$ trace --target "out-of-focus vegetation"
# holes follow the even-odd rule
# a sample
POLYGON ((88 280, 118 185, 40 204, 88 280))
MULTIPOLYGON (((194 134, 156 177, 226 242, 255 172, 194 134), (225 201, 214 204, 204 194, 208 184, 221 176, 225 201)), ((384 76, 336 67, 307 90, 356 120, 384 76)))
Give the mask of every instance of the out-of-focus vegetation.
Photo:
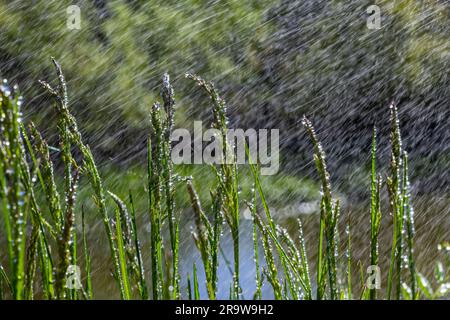
MULTIPOLYGON (((319 129, 327 128, 323 139, 324 145, 332 145, 329 151, 332 159, 346 160, 346 166, 331 160, 330 166, 339 172, 347 173, 354 169, 353 163, 361 160, 362 149, 370 140, 372 123, 377 122, 381 141, 388 138, 388 122, 381 107, 395 100, 405 121, 405 139, 418 162, 413 162, 414 174, 426 176, 420 184, 434 183, 436 189, 448 190, 448 175, 442 174, 448 162, 449 118, 448 114, 449 96, 450 9, 446 1, 405 0, 401 1, 327 1, 266 0, 262 1, 218 1, 212 0, 158 1, 47 1, 1 0, 0 5, 0 73, 20 84, 26 98, 25 117, 43 118, 50 126, 55 115, 41 107, 45 99, 29 79, 49 78, 51 68, 46 57, 55 55, 66 67, 66 77, 73 90, 71 106, 78 118, 82 120, 88 141, 95 142, 95 154, 120 160, 130 160, 145 147, 145 135, 142 129, 148 119, 147 107, 155 99, 156 85, 164 71, 170 72, 179 90, 177 121, 179 125, 190 126, 193 120, 207 115, 207 106, 198 96, 198 92, 181 79, 185 71, 195 72, 211 79, 225 91, 230 107, 232 125, 270 127, 280 127, 285 159, 282 168, 298 169, 298 159, 305 160, 305 141, 296 134, 296 119, 306 112, 321 118, 319 129), (369 30, 366 25, 367 7, 373 3, 381 7, 381 30, 369 30), (66 26, 67 16, 66 7, 76 3, 81 9, 81 30, 69 30, 66 26), (348 146, 334 145, 336 135, 350 142, 348 146), (435 164, 433 168, 426 168, 431 161, 435 164)), ((380 153, 387 156, 387 148, 380 153)))
MULTIPOLYGON (((323 142, 332 157, 340 161, 330 160, 330 168, 336 173, 356 172, 353 164, 365 158, 363 149, 370 141, 371 128, 374 122, 380 129, 379 136, 382 141, 388 139, 389 123, 383 108, 392 101, 397 102, 403 119, 404 137, 415 159, 428 159, 413 161, 414 175, 425 176, 418 185, 427 186, 432 180, 436 189, 448 190, 449 180, 444 171, 449 162, 450 117, 448 112, 450 103, 449 79, 450 61, 450 23, 450 6, 444 1, 299 1, 284 0, 267 16, 275 25, 276 32, 263 43, 256 60, 261 62, 264 67, 246 100, 249 113, 260 115, 258 123, 263 124, 269 116, 274 123, 285 123, 281 128, 287 152, 292 153, 290 158, 305 159, 304 151, 307 143, 296 134, 296 118, 306 112, 313 114, 317 119, 318 130, 324 131, 323 142), (374 3, 381 8, 381 30, 369 30, 366 25, 366 9, 374 3), (342 137, 348 145, 336 144, 336 137, 342 137), (427 166, 427 161, 433 163, 433 169, 427 166), (258 94, 262 99, 254 100, 258 94)), ((387 157, 387 149, 381 149, 380 154, 387 157)), ((295 165, 296 161, 286 161, 286 166, 295 165)))
MULTIPOLYGON (((117 154, 118 145, 125 146, 137 136, 144 137, 139 129, 146 125, 148 118, 148 105, 155 100, 154 92, 162 74, 167 71, 176 76, 183 76, 186 71, 195 71, 207 76, 216 75, 216 79, 222 79, 231 84, 242 83, 249 74, 244 62, 253 41, 264 37, 270 28, 264 21, 264 11, 271 6, 270 1, 150 1, 118 1, 0 1, 0 72, 11 81, 20 83, 22 91, 31 98, 27 101, 27 116, 41 117, 48 112, 41 104, 43 97, 30 80, 50 75, 51 66, 48 62, 48 55, 56 56, 65 66, 68 84, 77 83, 70 102, 74 111, 84 122, 87 135, 91 141, 104 141, 97 146, 100 152, 117 154), (66 26, 67 17, 66 8, 73 4, 78 4, 81 10, 81 30, 69 30, 66 26)), ((186 97, 193 97, 186 93, 192 90, 184 81, 180 83, 180 92, 186 97)), ((183 108, 187 112, 187 107, 195 105, 192 100, 183 108)))

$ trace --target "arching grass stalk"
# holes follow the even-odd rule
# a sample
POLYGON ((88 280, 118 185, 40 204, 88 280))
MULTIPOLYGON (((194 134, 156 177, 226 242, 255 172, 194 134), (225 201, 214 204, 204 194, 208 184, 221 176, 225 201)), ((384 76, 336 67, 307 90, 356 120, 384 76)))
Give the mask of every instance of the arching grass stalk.
POLYGON ((213 105, 213 118, 212 127, 216 129, 220 130, 221 135, 220 139, 222 144, 222 155, 227 160, 222 162, 215 171, 218 182, 218 189, 216 193, 222 196, 221 200, 222 202, 221 207, 226 221, 230 228, 233 240, 234 262, 234 272, 233 276, 234 282, 232 298, 239 299, 241 293, 241 289, 239 283, 239 208, 238 185, 238 172, 233 150, 227 139, 228 123, 226 104, 217 91, 212 83, 204 80, 200 77, 196 75, 187 73, 186 77, 196 82, 209 96, 213 105))
MULTIPOLYGON (((59 299, 66 298, 66 293, 63 287, 63 282, 71 257, 71 248, 69 248, 69 242, 74 243, 75 236, 73 230, 73 226, 75 219, 75 213, 74 208, 76 193, 76 183, 78 182, 73 180, 78 176, 77 170, 73 177, 72 168, 78 168, 72 155, 72 141, 69 129, 70 122, 63 117, 59 117, 58 122, 58 126, 60 141, 61 158, 64 165, 64 183, 65 199, 64 215, 59 217, 60 221, 57 225, 58 239, 58 251, 60 260, 56 276, 56 293, 59 299)), ((61 105, 61 111, 68 110, 69 104, 65 79, 59 64, 54 61, 59 81, 58 95, 61 97, 59 101, 61 105)), ((75 258, 75 254, 72 250, 72 258, 75 258)))
POLYGON ((187 189, 195 216, 196 232, 192 232, 196 246, 200 252, 205 271, 206 281, 206 285, 209 299, 213 300, 216 299, 217 283, 218 253, 219 252, 220 228, 222 224, 222 216, 220 210, 220 202, 218 200, 220 196, 213 197, 213 204, 212 208, 214 212, 214 218, 213 225, 210 223, 201 206, 198 195, 190 179, 187 179, 187 189))
POLYGON ((18 95, 13 95, 10 89, 5 82, 0 88, 0 197, 2 200, 2 208, 7 238, 8 254, 12 276, 13 297, 16 299, 23 299, 25 291, 25 256, 26 234, 25 230, 27 222, 27 218, 30 207, 29 200, 29 195, 25 190, 21 181, 22 175, 21 169, 24 159, 24 152, 19 125, 21 116, 19 108, 20 104, 18 95))
MULTIPOLYGON (((326 249, 327 267, 329 279, 330 299, 338 299, 336 255, 335 254, 338 244, 336 243, 337 231, 337 224, 339 212, 339 204, 338 200, 334 205, 332 199, 330 179, 326 166, 325 159, 325 154, 322 147, 317 138, 311 122, 305 117, 304 117, 302 122, 305 127, 314 147, 314 158, 316 166, 322 185, 322 202, 320 218, 320 232, 324 231, 326 242, 326 249)), ((318 275, 321 275, 323 264, 320 257, 321 257, 322 253, 320 249, 322 245, 319 243, 319 247, 318 275)), ((318 293, 318 298, 320 299, 323 292, 321 287, 320 297, 318 293)), ((321 285, 321 279, 319 278, 318 284, 321 285)), ((320 243, 322 240, 320 234, 320 243)))
POLYGON ((299 249, 301 262, 300 271, 300 276, 302 276, 302 281, 305 287, 304 294, 303 298, 307 300, 312 300, 312 295, 310 275, 308 258, 307 257, 305 241, 303 234, 303 227, 300 219, 298 219, 298 227, 299 233, 298 237, 299 241, 299 249))
POLYGON ((391 122, 391 174, 387 181, 390 208, 393 218, 393 235, 390 265, 389 270, 388 279, 387 298, 390 299, 392 294, 392 288, 395 279, 395 295, 396 299, 400 299, 401 289, 402 252, 402 231, 404 227, 404 218, 402 214, 403 209, 402 208, 402 195, 400 187, 401 183, 402 149, 400 130, 396 106, 392 103, 390 106, 391 122))
POLYGON ((179 259, 179 219, 175 215, 175 204, 174 197, 175 189, 174 182, 173 165, 171 157, 172 146, 170 138, 174 122, 175 101, 173 88, 170 82, 169 74, 163 74, 161 93, 161 97, 163 101, 163 106, 165 113, 165 118, 162 122, 164 127, 163 152, 162 163, 163 161, 163 169, 162 173, 164 182, 163 184, 165 197, 167 217, 169 228, 170 244, 172 256, 171 266, 172 264, 171 285, 172 287, 171 298, 176 299, 180 299, 180 290, 179 259))
MULTIPOLYGON (((279 231, 273 219, 263 191, 260 179, 260 174, 258 169, 251 157, 248 146, 246 144, 246 153, 249 160, 249 164, 254 180, 254 184, 259 195, 262 206, 265 213, 265 217, 267 221, 263 223, 263 219, 256 219, 257 225, 262 235, 266 234, 274 244, 283 269, 283 273, 289 277, 291 277, 291 272, 298 283, 295 288, 285 286, 285 292, 288 288, 291 292, 292 289, 297 290, 300 286, 305 297, 311 297, 311 288, 309 280, 309 275, 304 274, 309 268, 299 268, 298 263, 296 264, 284 247, 283 247, 281 239, 279 237, 279 231)), ((278 283, 282 284, 279 279, 275 279, 273 278, 277 273, 270 272, 268 273, 272 278, 271 280, 273 284, 274 294, 276 296, 280 294, 278 283)), ((266 245, 265 253, 266 263, 267 259, 272 260, 272 250, 270 245, 266 245)), ((308 263, 304 259, 302 263, 308 263)), ((292 283, 292 279, 286 284, 292 283)), ((267 271, 263 273, 267 276, 267 271)))
POLYGON ((83 168, 82 172, 88 174, 94 193, 94 199, 102 219, 107 235, 110 248, 111 257, 114 267, 114 277, 118 283, 122 298, 125 297, 124 287, 119 266, 118 254, 117 249, 113 240, 113 235, 106 207, 105 190, 101 179, 93 156, 89 146, 84 144, 75 119, 71 114, 69 110, 68 103, 67 89, 63 73, 59 64, 56 60, 52 58, 59 80, 59 85, 58 90, 53 89, 47 82, 40 81, 41 85, 55 98, 56 102, 55 106, 59 117, 59 124, 60 128, 65 130, 64 135, 66 135, 67 141, 77 146, 80 150, 83 156, 83 168))
MULTIPOLYGON (((279 226, 277 226, 277 236, 280 240, 280 241, 284 246, 286 253, 290 258, 295 267, 295 269, 299 270, 299 274, 303 274, 304 270, 302 270, 301 257, 300 253, 295 244, 293 240, 290 236, 286 229, 279 226)), ((296 279, 295 274, 291 271, 289 267, 283 259, 281 259, 282 266, 285 271, 284 278, 285 278, 284 291, 285 291, 284 298, 287 299, 290 297, 295 300, 301 299, 301 292, 298 284, 302 279, 296 279)))
MULTIPOLYGON (((254 163, 251 157, 248 146, 246 144, 246 152, 249 159, 249 164, 254 180, 254 184, 259 195, 262 206, 265 213, 265 217, 267 221, 263 223, 262 219, 255 220, 260 230, 261 234, 265 233, 274 244, 283 269, 283 273, 289 277, 291 277, 291 272, 298 282, 295 289, 296 291, 300 286, 305 296, 311 296, 311 287, 308 286, 308 282, 304 282, 305 275, 301 273, 303 269, 298 267, 282 244, 281 239, 279 239, 279 231, 273 219, 263 191, 260 179, 260 174, 258 168, 254 163)), ((274 294, 277 295, 278 286, 276 282, 281 283, 280 280, 273 279, 274 287, 274 294)), ((293 281, 289 281, 289 283, 285 283, 284 291, 288 290, 292 291, 293 288, 286 286, 293 281)), ((263 250, 267 261, 268 255, 272 255, 272 251, 263 250)), ((271 246, 266 246, 266 249, 271 248, 271 246)), ((264 275, 268 275, 265 271, 264 275)), ((272 277, 275 275, 273 272, 272 277)))
POLYGON ((163 109, 158 102, 154 103, 150 114, 151 134, 148 139, 147 165, 148 169, 148 180, 149 214, 151 222, 151 246, 153 299, 163 298, 180 299, 179 251, 179 218, 175 214, 175 203, 174 199, 175 189, 175 178, 171 156, 172 145, 170 139, 174 121, 174 110, 175 104, 174 91, 170 83, 169 74, 164 74, 160 94, 163 101, 163 109), (163 248, 162 225, 167 218, 169 228, 170 252, 171 260, 163 261, 163 248), (164 280, 164 270, 166 275, 164 280))
POLYGON ((262 270, 273 289, 274 297, 277 300, 281 300, 283 297, 282 286, 278 274, 278 269, 272 251, 272 246, 270 241, 270 237, 269 233, 268 228, 266 228, 260 216, 254 211, 254 219, 259 229, 262 236, 262 243, 264 251, 266 263, 266 267, 262 270))

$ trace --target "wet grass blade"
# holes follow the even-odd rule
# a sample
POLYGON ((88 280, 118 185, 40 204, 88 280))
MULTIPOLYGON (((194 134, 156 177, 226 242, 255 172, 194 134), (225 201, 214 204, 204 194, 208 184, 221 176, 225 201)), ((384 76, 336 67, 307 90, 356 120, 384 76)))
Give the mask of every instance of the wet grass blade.
POLYGON ((347 277, 347 297, 345 297, 349 300, 352 300, 352 271, 351 264, 352 260, 351 249, 351 238, 350 219, 346 229, 347 237, 347 255, 347 271, 346 269, 347 277))
POLYGON ((125 252, 124 248, 125 246, 122 231, 122 224, 120 216, 119 209, 117 209, 116 212, 115 226, 116 228, 116 235, 118 251, 118 254, 120 266, 123 286, 122 291, 123 289, 123 295, 125 300, 131 300, 131 291, 128 276, 127 266, 125 252))
POLYGON ((131 208, 131 220, 132 232, 134 236, 134 243, 136 250, 136 258, 138 263, 139 277, 139 292, 142 299, 146 300, 149 298, 147 285, 145 279, 145 273, 143 261, 142 256, 142 250, 140 242, 138 238, 137 231, 135 211, 133 198, 131 192, 129 194, 129 200, 131 208))
MULTIPOLYGON (((337 275, 336 257, 335 253, 338 247, 336 241, 337 222, 339 213, 339 205, 337 201, 334 205, 331 192, 330 176, 327 170, 325 159, 325 155, 322 146, 318 140, 312 123, 304 116, 302 122, 305 127, 314 147, 314 158, 318 174, 321 181, 323 194, 322 198, 320 232, 325 234, 326 245, 325 249, 327 262, 327 266, 329 281, 330 299, 334 300, 338 298, 337 275)), ((322 274, 321 269, 323 264, 321 260, 318 269, 318 276, 322 274)), ((322 256, 321 249, 322 245, 320 243, 318 256, 322 256)), ((318 291, 318 298, 322 298, 323 292, 318 291)), ((323 279, 319 279, 318 283, 320 284, 323 279)))
POLYGON ((262 298, 262 294, 261 290, 262 286, 262 281, 259 263, 259 251, 258 236, 257 231, 258 227, 256 222, 257 204, 257 197, 255 185, 253 185, 252 202, 247 204, 252 216, 253 238, 254 264, 255 262, 255 275, 256 289, 252 299, 256 300, 260 300, 262 298))
POLYGON ((60 132, 64 142, 63 147, 65 158, 66 191, 70 186, 71 173, 69 169, 72 164, 76 164, 71 162, 70 150, 69 146, 72 144, 77 146, 80 150, 83 156, 83 173, 87 173, 90 179, 90 182, 94 192, 94 198, 100 214, 102 218, 104 227, 107 235, 110 248, 111 257, 114 268, 114 277, 118 283, 120 289, 125 285, 121 282, 120 269, 117 250, 113 238, 113 233, 111 229, 110 221, 106 207, 105 190, 101 179, 91 150, 83 141, 75 119, 69 111, 67 89, 64 76, 61 67, 57 61, 52 58, 53 63, 58 77, 59 83, 58 90, 53 89, 49 84, 44 81, 40 81, 41 85, 46 89, 49 94, 55 98, 56 102, 55 107, 59 117, 58 121, 60 132))
POLYGON ((301 266, 302 270, 301 273, 303 276, 303 281, 305 285, 304 289, 305 293, 304 299, 309 300, 313 299, 312 298, 312 289, 310 277, 309 264, 306 251, 306 245, 305 240, 303 234, 303 229, 302 224, 300 219, 298 219, 299 241, 299 248, 301 260, 301 266))
POLYGON ((402 215, 402 196, 400 188, 401 176, 400 172, 402 163, 401 153, 402 147, 397 110, 396 106, 392 103, 390 106, 391 126, 391 174, 387 181, 388 191, 389 196, 390 208, 393 218, 393 236, 389 271, 388 278, 387 299, 391 299, 393 284, 396 287, 395 296, 396 300, 400 299, 401 289, 402 249, 402 234, 404 218, 402 215))
POLYGON ((93 293, 91 277, 91 259, 90 254, 87 243, 86 231, 85 218, 85 212, 84 207, 83 205, 81 210, 82 216, 82 235, 83 249, 85 262, 86 282, 86 293, 88 300, 93 299, 93 293))
POLYGON ((410 190, 410 185, 408 175, 408 156, 406 152, 404 152, 403 157, 403 166, 404 170, 403 177, 404 188, 403 209, 406 222, 406 229, 407 251, 408 267, 410 274, 410 281, 411 299, 414 300, 417 298, 417 277, 414 255, 414 237, 415 233, 414 220, 414 212, 411 201, 410 190))
POLYGON ((197 270, 195 263, 194 262, 193 269, 193 278, 194 296, 194 300, 200 300, 200 296, 198 283, 197 270))

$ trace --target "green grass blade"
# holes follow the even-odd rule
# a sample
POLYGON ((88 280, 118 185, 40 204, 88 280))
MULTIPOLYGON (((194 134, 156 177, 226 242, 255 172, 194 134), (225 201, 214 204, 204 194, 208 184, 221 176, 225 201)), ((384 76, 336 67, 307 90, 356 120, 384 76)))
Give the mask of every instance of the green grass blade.
POLYGON ((126 300, 131 300, 131 293, 129 281, 125 254, 124 249, 124 241, 122 231, 122 225, 119 210, 116 210, 116 217, 115 221, 116 231, 116 237, 117 241, 118 253, 119 260, 122 279, 124 296, 123 298, 126 300))
POLYGON ((81 210, 82 216, 81 214, 82 219, 81 224, 82 222, 82 235, 83 249, 85 262, 86 282, 86 290, 88 300, 93 299, 93 293, 91 277, 91 259, 90 254, 87 243, 86 229, 85 220, 85 213, 84 206, 82 206, 81 210))
POLYGON ((136 251, 136 258, 138 263, 139 277, 139 290, 141 298, 145 300, 149 299, 147 285, 145 279, 145 273, 143 261, 142 256, 142 251, 140 242, 138 238, 136 222, 135 210, 133 198, 131 192, 129 194, 129 200, 131 208, 131 220, 132 232, 134 236, 134 243, 136 251))
POLYGON ((200 296, 198 282, 197 273, 197 269, 195 264, 194 262, 193 269, 193 277, 194 295, 194 300, 200 300, 200 296))

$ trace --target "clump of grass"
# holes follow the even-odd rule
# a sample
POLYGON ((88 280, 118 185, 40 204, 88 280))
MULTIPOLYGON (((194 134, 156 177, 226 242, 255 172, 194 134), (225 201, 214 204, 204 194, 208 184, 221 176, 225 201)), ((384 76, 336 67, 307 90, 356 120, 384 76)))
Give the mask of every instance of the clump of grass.
MULTIPOLYGON (((239 213, 238 170, 236 161, 232 161, 232 164, 228 164, 228 160, 214 169, 216 176, 218 186, 212 196, 218 200, 218 210, 222 211, 225 219, 231 231, 233 242, 234 266, 234 272, 233 277, 234 281, 232 298, 239 299, 241 292, 239 281, 239 222, 240 218, 239 213)), ((227 159, 235 158, 227 139, 228 121, 225 101, 222 99, 212 83, 206 81, 197 75, 191 74, 186 74, 187 78, 192 80, 207 93, 210 98, 213 105, 213 118, 212 127, 219 130, 221 134, 220 140, 222 145, 222 156, 227 159)))
POLYGON ((325 159, 325 154, 322 147, 317 138, 311 122, 304 116, 303 123, 312 142, 314 147, 314 158, 319 176, 322 184, 322 196, 320 214, 320 227, 317 275, 318 275, 317 284, 318 282, 317 298, 322 299, 324 292, 324 286, 323 273, 325 269, 328 271, 329 279, 330 298, 334 300, 338 297, 337 279, 336 252, 338 245, 336 242, 337 234, 337 225, 339 213, 339 201, 333 202, 331 190, 330 176, 327 170, 325 159), (325 252, 327 263, 325 267, 322 259, 323 255, 322 249, 323 245, 323 238, 322 234, 325 234, 326 245, 325 252))
MULTIPOLYGON (((89 178, 92 193, 107 236, 113 273, 121 299, 178 299, 183 298, 200 299, 200 286, 196 263, 186 279, 187 291, 184 297, 179 270, 179 235, 180 221, 175 199, 178 182, 186 184, 195 219, 194 241, 200 253, 206 278, 206 291, 209 299, 216 299, 218 295, 220 241, 224 228, 229 228, 233 241, 233 280, 230 284, 229 299, 241 299, 239 243, 240 205, 237 161, 212 166, 216 186, 210 191, 211 207, 205 211, 195 188, 196 179, 176 176, 171 159, 172 147, 170 137, 174 123, 175 101, 169 75, 163 75, 161 94, 162 104, 156 101, 149 110, 150 118, 147 152, 147 169, 148 219, 150 223, 150 285, 148 285, 132 193, 125 202, 115 192, 106 189, 89 146, 84 143, 75 119, 70 112, 66 83, 60 65, 53 59, 59 85, 55 88, 45 82, 40 83, 54 99, 58 118, 59 149, 51 148, 32 123, 26 130, 20 119, 21 99, 16 89, 10 90, 5 82, 0 89, 0 196, 9 266, 0 266, 0 298, 33 299, 39 296, 48 299, 91 299, 96 296, 91 279, 91 252, 88 246, 84 206, 81 205, 81 239, 83 255, 77 245, 78 232, 75 224, 79 209, 76 205, 78 180, 85 175, 89 178), (71 288, 66 282, 70 265, 76 265, 80 255, 84 258, 85 283, 79 288, 71 288), (49 152, 56 152, 63 167, 63 186, 59 187, 55 180, 55 167, 49 152), (107 201, 110 197, 115 204, 115 215, 108 213, 107 201)), ((289 232, 277 224, 272 215, 263 190, 258 165, 251 160, 249 166, 254 179, 250 201, 244 201, 251 212, 256 288, 253 299, 263 298, 262 290, 265 280, 271 285, 274 299, 351 299, 355 297, 351 266, 352 262, 350 221, 347 226, 346 260, 340 258, 339 222, 340 210, 339 200, 334 198, 324 150, 311 122, 304 116, 303 124, 313 146, 313 156, 322 189, 315 275, 313 280, 301 220, 298 221, 298 238, 294 239, 289 232), (346 280, 339 272, 346 269, 346 280)), ((437 298, 449 292, 448 277, 442 264, 437 264, 436 277, 440 286, 434 291, 426 278, 417 271, 414 254, 414 216, 408 176, 408 155, 402 148, 397 108, 391 105, 391 157, 390 172, 386 181, 390 212, 393 218, 393 233, 390 265, 385 296, 389 299, 437 298)), ((378 248, 382 213, 381 195, 384 184, 377 170, 377 141, 375 128, 371 147, 370 200, 370 265, 378 265, 380 260, 378 248)), ((212 104, 213 120, 212 127, 220 130, 223 154, 229 159, 231 150, 226 138, 228 127, 226 104, 212 84, 195 75, 187 74, 188 78, 196 82, 208 95, 212 104)), ((373 288, 366 290, 362 284, 360 298, 365 299, 378 299, 381 295, 373 288)))
POLYGON ((217 285, 218 256, 219 252, 219 245, 222 221, 222 216, 218 202, 215 202, 212 207, 214 214, 214 220, 213 225, 210 223, 201 206, 197 192, 195 190, 191 180, 187 180, 187 188, 195 215, 196 231, 193 235, 196 245, 200 252, 205 271, 208 296, 211 300, 216 299, 217 285))
MULTIPOLYGON (((0 115, 0 126, 1 130, 0 147, 0 197, 2 200, 2 208, 4 220, 10 266, 12 277, 12 294, 15 299, 21 299, 24 297, 25 279, 25 261, 26 249, 25 228, 30 210, 29 201, 29 194, 25 192, 25 186, 22 180, 27 169, 25 165, 26 162, 22 139, 20 133, 20 122, 21 114, 19 109, 20 105, 18 96, 14 96, 6 82, 4 82, 0 91, 0 100, 1 104, 0 115)), ((29 171, 26 173, 28 178, 31 176, 29 171)))
POLYGON ((94 193, 94 198, 99 210, 107 235, 109 243, 111 255, 114 267, 114 276, 119 285, 122 298, 126 298, 125 285, 122 279, 121 271, 119 265, 118 250, 115 244, 109 216, 107 212, 106 205, 105 190, 96 165, 94 158, 90 149, 83 141, 75 119, 71 114, 69 110, 69 105, 66 82, 61 67, 57 61, 52 58, 53 63, 55 67, 59 82, 58 89, 52 88, 50 84, 40 80, 41 85, 46 89, 49 94, 55 98, 55 104, 56 110, 59 116, 58 124, 61 140, 61 154, 64 165, 65 187, 67 193, 70 188, 72 179, 70 173, 72 164, 78 165, 73 158, 71 152, 71 144, 76 145, 80 150, 83 156, 83 172, 89 176, 94 193))
POLYGON ((175 102, 173 89, 170 83, 169 74, 164 74, 161 91, 161 96, 163 100, 163 111, 159 103, 154 103, 150 114, 151 118, 151 134, 148 139, 147 165, 148 169, 148 185, 149 213, 151 225, 151 245, 152 281, 153 299, 159 299, 165 298, 180 299, 179 251, 179 219, 175 214, 175 203, 174 198, 176 177, 174 176, 171 158, 171 146, 170 135, 173 127, 175 102), (170 248, 171 261, 163 262, 163 249, 162 224, 167 219, 169 228, 170 248), (171 273, 166 270, 167 280, 164 276, 165 265, 171 266, 171 273))
POLYGON ((391 153, 391 174, 387 181, 390 209, 393 220, 393 239, 388 280, 387 299, 391 298, 393 291, 393 285, 395 285, 395 298, 399 300, 402 290, 402 271, 405 259, 410 270, 411 276, 410 287, 411 285, 411 298, 416 299, 416 278, 413 251, 413 239, 414 233, 413 210, 410 201, 410 196, 408 176, 407 153, 402 150, 402 145, 398 115, 397 107, 392 103, 390 107, 391 119, 391 142, 392 146, 391 153), (408 253, 404 252, 405 247, 407 247, 408 253), (406 234, 406 239, 403 238, 406 234))
MULTIPOLYGON (((378 265, 378 238, 380 229, 381 217, 381 213, 380 192, 382 184, 382 179, 380 175, 377 176, 376 167, 376 152, 377 148, 376 143, 376 129, 374 126, 373 133, 372 145, 371 162, 371 197, 370 220, 371 227, 370 258, 370 264, 375 266, 378 265)), ((377 295, 375 287, 370 290, 370 299, 375 300, 377 295)))
POLYGON ((262 294, 261 290, 263 283, 263 279, 260 272, 259 255, 258 235, 257 232, 258 228, 256 218, 257 220, 257 195, 255 185, 253 185, 252 190, 253 190, 252 195, 252 200, 250 203, 246 203, 252 215, 253 231, 252 235, 253 239, 254 260, 255 264, 255 274, 256 288, 255 292, 253 296, 254 299, 262 299, 262 294))

